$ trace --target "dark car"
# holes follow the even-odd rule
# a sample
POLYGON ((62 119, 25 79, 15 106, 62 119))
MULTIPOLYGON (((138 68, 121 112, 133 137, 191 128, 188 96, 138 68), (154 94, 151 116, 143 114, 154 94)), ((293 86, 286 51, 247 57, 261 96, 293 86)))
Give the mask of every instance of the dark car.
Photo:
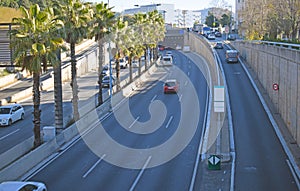
POLYGON ((214 47, 216 49, 223 49, 223 46, 222 42, 217 42, 214 47))
MULTIPOLYGON (((107 88, 110 87, 110 76, 104 76, 102 79, 102 86, 103 88, 107 88)), ((112 76, 112 86, 116 85, 115 84, 115 77, 112 76)))
POLYGON ((239 54, 237 50, 227 50, 226 53, 226 62, 229 63, 237 63, 238 61, 239 54))
POLYGON ((229 34, 227 38, 227 40, 233 41, 237 39, 236 38, 235 35, 231 34, 229 34))
POLYGON ((221 32, 217 31, 215 33, 216 38, 217 37, 222 37, 222 36, 221 32))
POLYGON ((108 65, 104 65, 102 70, 101 75, 102 77, 107 76, 108 76, 110 71, 109 70, 109 66, 108 65))

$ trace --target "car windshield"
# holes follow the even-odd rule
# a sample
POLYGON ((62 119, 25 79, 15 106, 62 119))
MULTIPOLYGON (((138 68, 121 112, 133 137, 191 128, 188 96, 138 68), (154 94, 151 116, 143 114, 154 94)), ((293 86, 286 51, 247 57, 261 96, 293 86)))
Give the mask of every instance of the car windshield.
POLYGON ((10 108, 0 108, 0 114, 9 114, 10 112, 10 108))
POLYGON ((105 80, 109 80, 109 76, 106 76, 102 79, 105 80))
POLYGON ((163 58, 164 61, 170 61, 172 60, 168 57, 163 58))
POLYGON ((169 87, 173 87, 177 84, 174 82, 167 82, 166 81, 165 86, 169 87))

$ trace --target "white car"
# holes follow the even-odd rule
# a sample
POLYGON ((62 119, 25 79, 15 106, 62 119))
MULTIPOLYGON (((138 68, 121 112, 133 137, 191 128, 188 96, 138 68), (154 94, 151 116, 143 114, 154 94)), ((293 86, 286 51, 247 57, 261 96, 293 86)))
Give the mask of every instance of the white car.
POLYGON ((123 58, 119 60, 119 64, 121 69, 123 69, 127 68, 127 62, 125 58, 123 58))
POLYGON ((138 60, 133 60, 131 64, 133 68, 138 68, 139 66, 139 64, 138 60))
POLYGON ((210 40, 215 40, 215 38, 216 38, 214 34, 210 33, 207 38, 210 40))
POLYGON ((38 182, 31 182, 13 181, 8 181, 6 182, 2 182, 0 185, 0 191, 47 191, 47 189, 44 183, 38 182))
POLYGON ((12 105, 8 105, 0 106, 0 126, 9 126, 13 123, 19 120, 23 120, 25 115, 25 112, 23 107, 19 104, 10 104, 12 105))

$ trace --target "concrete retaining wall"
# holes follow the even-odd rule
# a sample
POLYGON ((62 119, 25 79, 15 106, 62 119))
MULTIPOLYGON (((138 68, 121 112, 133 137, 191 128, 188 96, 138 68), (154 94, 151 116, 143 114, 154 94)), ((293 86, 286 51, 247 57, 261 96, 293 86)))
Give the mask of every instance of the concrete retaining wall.
POLYGON ((242 57, 246 60, 246 62, 254 71, 267 94, 271 99, 276 109, 280 114, 286 125, 300 147, 300 74, 300 51, 292 49, 270 45, 264 44, 259 44, 240 41, 230 42, 240 53, 242 57), (274 91, 273 86, 276 82, 279 86, 279 91, 274 91))

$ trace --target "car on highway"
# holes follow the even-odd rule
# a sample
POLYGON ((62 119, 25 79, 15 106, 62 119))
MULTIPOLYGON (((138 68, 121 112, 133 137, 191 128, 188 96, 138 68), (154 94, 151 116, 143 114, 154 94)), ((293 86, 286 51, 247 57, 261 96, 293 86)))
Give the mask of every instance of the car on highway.
POLYGON ((216 36, 214 34, 210 33, 209 35, 208 33, 207 39, 211 40, 215 40, 216 36))
POLYGON ((0 126, 9 126, 13 123, 19 120, 23 120, 25 115, 25 112, 23 107, 19 104, 15 104, 17 103, 8 105, 0 106, 0 126))
POLYGON ((164 55, 169 56, 173 57, 172 51, 166 51, 166 54, 164 55))
POLYGON ((45 184, 40 182, 36 182, 16 181, 5 181, 7 182, 2 182, 0 185, 0 191, 47 191, 46 185, 45 184))
MULTIPOLYGON (((109 88, 110 86, 110 76, 104 76, 102 79, 102 83, 101 84, 103 88, 109 88)), ((115 84, 116 79, 113 75, 112 77, 112 86, 116 85, 115 84)))
POLYGON ((223 49, 223 43, 221 42, 217 42, 214 47, 216 49, 223 49))
POLYGON ((238 61, 239 54, 237 50, 226 50, 226 62, 229 63, 237 63, 238 61))
POLYGON ((227 40, 233 41, 236 40, 236 36, 232 34, 229 34, 227 38, 227 40))
POLYGON ((164 94, 171 93, 177 93, 179 89, 179 84, 177 80, 175 79, 168 79, 170 80, 166 80, 163 87, 164 94))
POLYGON ((164 55, 161 61, 162 65, 163 66, 172 66, 173 64, 173 60, 172 56, 168 55, 165 56, 164 55))

